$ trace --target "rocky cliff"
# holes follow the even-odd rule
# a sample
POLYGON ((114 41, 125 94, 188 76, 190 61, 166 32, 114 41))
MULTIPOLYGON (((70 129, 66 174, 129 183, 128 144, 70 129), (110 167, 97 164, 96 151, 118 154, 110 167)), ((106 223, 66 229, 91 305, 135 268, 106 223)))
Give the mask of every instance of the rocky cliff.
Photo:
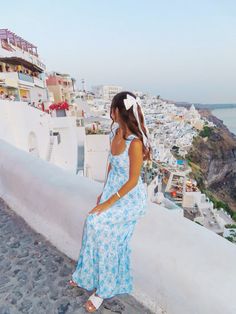
POLYGON ((196 178, 201 188, 206 189, 212 193, 216 199, 220 200, 228 204, 228 205, 232 211, 236 212, 236 136, 228 130, 228 129, 223 123, 223 121, 214 116, 209 110, 199 110, 199 113, 204 117, 213 122, 216 126, 215 128, 208 129, 208 132, 201 132, 199 136, 194 139, 193 145, 186 158, 191 161, 196 178))

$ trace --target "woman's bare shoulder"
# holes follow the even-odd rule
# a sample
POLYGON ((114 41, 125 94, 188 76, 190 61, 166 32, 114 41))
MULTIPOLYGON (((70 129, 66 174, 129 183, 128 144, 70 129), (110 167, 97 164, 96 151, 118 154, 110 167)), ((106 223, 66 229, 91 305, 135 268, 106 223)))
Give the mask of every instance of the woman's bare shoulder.
POLYGON ((141 152, 142 152, 142 147, 143 143, 142 143, 141 139, 137 138, 139 137, 134 137, 136 138, 133 138, 130 144, 129 151, 131 153, 136 153, 134 154, 141 152))

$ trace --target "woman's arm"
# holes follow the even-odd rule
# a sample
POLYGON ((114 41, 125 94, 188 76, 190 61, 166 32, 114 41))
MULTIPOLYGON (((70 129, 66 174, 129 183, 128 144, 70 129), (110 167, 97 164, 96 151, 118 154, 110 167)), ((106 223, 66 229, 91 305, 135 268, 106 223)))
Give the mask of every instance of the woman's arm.
MULTIPOLYGON (((142 143, 141 140, 137 139, 133 139, 130 145, 129 150, 130 167, 129 172, 129 178, 125 184, 118 190, 121 198, 125 195, 137 185, 140 174, 143 161, 142 143)), ((89 213, 89 214, 93 214, 95 213, 100 214, 106 210, 116 202, 119 198, 119 196, 115 193, 116 194, 112 195, 109 199, 104 202, 100 204, 97 204, 89 213)))
MULTIPOLYGON (((129 170, 129 178, 127 182, 117 191, 119 194, 121 198, 125 195, 137 185, 141 170, 143 162, 143 160, 142 143, 140 139, 133 139, 130 145, 129 150, 130 167, 129 170)), ((111 205, 116 202, 119 198, 117 194, 113 194, 106 202, 107 202, 111 205)))

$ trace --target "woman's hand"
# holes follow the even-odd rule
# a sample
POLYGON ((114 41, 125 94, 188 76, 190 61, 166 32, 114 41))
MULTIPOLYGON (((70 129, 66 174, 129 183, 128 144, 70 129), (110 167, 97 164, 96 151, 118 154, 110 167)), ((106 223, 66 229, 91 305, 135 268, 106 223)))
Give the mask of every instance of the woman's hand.
POLYGON ((92 214, 97 213, 98 215, 107 210, 111 205, 107 202, 104 202, 94 207, 88 214, 92 214))

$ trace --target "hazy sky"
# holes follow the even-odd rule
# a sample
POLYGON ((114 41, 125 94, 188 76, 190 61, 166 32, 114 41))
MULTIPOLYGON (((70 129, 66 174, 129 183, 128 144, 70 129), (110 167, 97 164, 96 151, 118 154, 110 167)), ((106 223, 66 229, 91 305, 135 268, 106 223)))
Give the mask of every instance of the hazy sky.
POLYGON ((194 102, 211 103, 236 103, 236 0, 105 0, 37 0, 5 0, 1 1, 0 28, 7 28, 36 45, 48 71, 54 70, 69 73, 77 79, 77 85, 81 86, 81 78, 85 79, 87 88, 97 84, 112 84, 121 85, 125 89, 140 90, 169 99, 194 102))

